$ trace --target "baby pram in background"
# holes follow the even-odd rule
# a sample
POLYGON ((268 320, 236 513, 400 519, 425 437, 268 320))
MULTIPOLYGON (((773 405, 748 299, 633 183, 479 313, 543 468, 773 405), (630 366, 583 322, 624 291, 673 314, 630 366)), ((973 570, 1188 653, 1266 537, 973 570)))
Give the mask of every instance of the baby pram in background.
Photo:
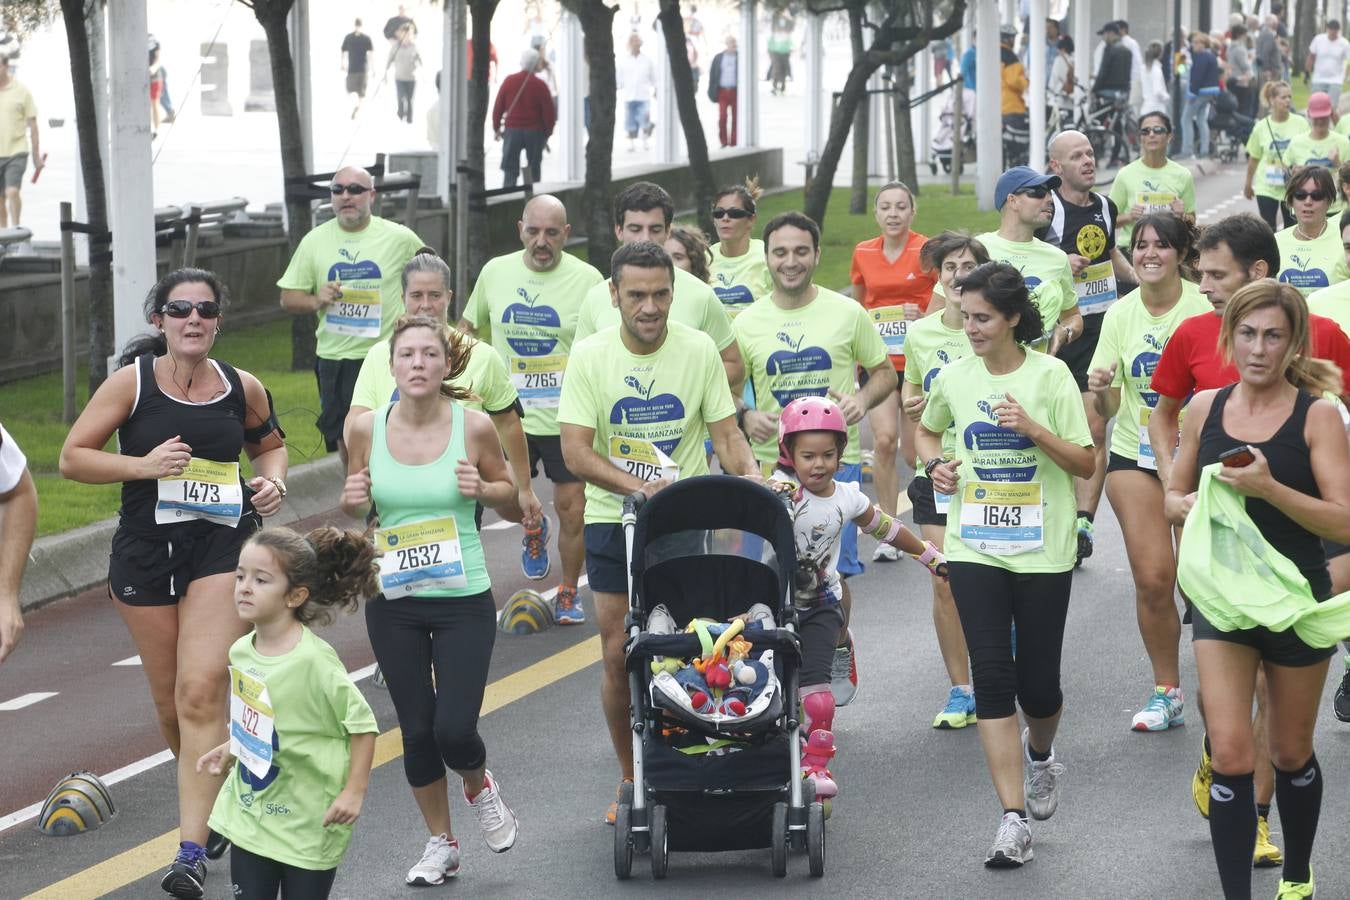
POLYGON ((976 159, 975 130, 975 92, 958 86, 949 90, 939 118, 939 126, 931 141, 930 172, 936 176, 939 163, 944 171, 950 173, 952 165, 953 143, 955 132, 955 100, 958 90, 963 94, 963 115, 961 127, 963 167, 976 159))
POLYGON ((1234 162, 1244 148, 1254 126, 1254 119, 1239 112, 1237 99, 1230 93, 1225 91, 1218 94, 1209 114, 1209 128, 1218 134, 1213 143, 1216 154, 1222 162, 1234 162))
POLYGON ((625 649, 633 737, 634 783, 622 787, 616 811, 614 841, 616 876, 630 877, 633 851, 650 851, 653 877, 665 878, 669 851, 716 851, 771 847, 771 872, 785 876, 789 849, 807 850, 811 875, 824 873, 825 812, 802 775, 798 706, 799 643, 790 593, 796 560, 792 521, 780 495, 742 478, 710 475, 679 481, 646 500, 640 492, 625 499, 622 518, 629 570, 628 642, 625 649), (695 618, 726 622, 759 604, 771 612, 769 619, 741 633, 752 645, 749 657, 771 667, 771 690, 753 695, 743 710, 719 706, 701 713, 675 691, 661 661, 699 658, 704 649, 700 635, 679 630, 695 618), (654 609, 664 607, 679 633, 654 633, 654 609))

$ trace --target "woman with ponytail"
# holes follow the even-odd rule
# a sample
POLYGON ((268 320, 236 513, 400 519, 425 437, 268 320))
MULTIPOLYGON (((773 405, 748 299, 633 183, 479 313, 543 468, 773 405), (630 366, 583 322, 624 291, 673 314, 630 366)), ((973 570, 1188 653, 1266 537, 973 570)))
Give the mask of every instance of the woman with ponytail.
POLYGON ((375 550, 363 533, 323 526, 304 537, 286 527, 257 531, 243 547, 235 574, 234 603, 240 619, 254 628, 230 647, 231 714, 230 739, 199 758, 196 768, 218 776, 229 770, 210 817, 210 826, 232 842, 230 865, 233 895, 248 900, 273 900, 277 897, 327 898, 365 798, 378 730, 374 714, 331 646, 311 631, 310 624, 330 624, 334 610, 350 612, 377 590, 375 550), (283 815, 258 815, 261 808, 287 810, 283 815))
POLYGON ((381 551, 379 594, 365 605, 368 634, 395 708, 402 733, 405 774, 430 834, 420 859, 406 874, 407 885, 435 885, 459 873, 460 847, 451 827, 446 770, 462 777, 464 796, 474 811, 491 850, 504 853, 515 843, 516 821, 486 764, 487 751, 477 729, 496 629, 496 610, 480 537, 474 522, 475 502, 494 509, 515 501, 516 493, 495 429, 486 414, 462 406, 469 393, 460 380, 469 360, 469 340, 443 322, 424 316, 403 316, 395 326, 390 341, 391 366, 399 398, 362 415, 348 425, 349 469, 341 505, 348 514, 364 516, 373 500, 378 512, 377 550, 381 551))

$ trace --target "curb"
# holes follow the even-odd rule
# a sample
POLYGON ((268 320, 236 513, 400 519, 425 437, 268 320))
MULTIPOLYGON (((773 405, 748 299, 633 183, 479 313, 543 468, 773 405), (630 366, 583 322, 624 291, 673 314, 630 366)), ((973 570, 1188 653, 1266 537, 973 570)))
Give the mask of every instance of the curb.
MULTIPOLYGON (((87 590, 106 581, 109 547, 119 519, 112 518, 70 531, 44 537, 35 541, 20 591, 20 610, 28 611, 87 590)), ((285 525, 334 511, 340 489, 343 468, 338 454, 331 454, 322 459, 293 468, 287 475, 288 496, 279 513, 266 521, 270 525, 285 525)))

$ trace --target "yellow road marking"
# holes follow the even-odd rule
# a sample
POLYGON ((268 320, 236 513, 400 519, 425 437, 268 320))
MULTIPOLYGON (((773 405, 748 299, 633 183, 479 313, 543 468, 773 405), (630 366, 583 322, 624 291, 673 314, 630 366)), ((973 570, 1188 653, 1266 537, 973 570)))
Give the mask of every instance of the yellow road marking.
MULTIPOLYGON (((172 856, 178 845, 177 828, 94 865, 81 872, 27 896, 24 900, 63 900, 101 897, 154 873, 172 856)), ((598 634, 525 668, 497 680, 487 686, 480 716, 486 716, 560 680, 601 661, 601 642, 598 634)), ((401 729, 395 728, 383 733, 377 738, 373 766, 382 766, 402 756, 401 729)))

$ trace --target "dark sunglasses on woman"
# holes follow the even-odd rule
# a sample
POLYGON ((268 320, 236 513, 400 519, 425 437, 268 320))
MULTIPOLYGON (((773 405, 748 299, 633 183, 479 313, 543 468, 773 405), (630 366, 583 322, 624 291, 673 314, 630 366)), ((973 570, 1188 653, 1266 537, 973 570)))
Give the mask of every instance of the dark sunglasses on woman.
POLYGON ((195 308, 199 315, 202 319, 213 319, 219 317, 221 310, 220 304, 214 300, 191 301, 179 299, 167 301, 163 308, 162 312, 170 317, 177 318, 188 318, 195 308))
POLYGON ((747 218, 752 215, 749 211, 742 208, 731 208, 715 207, 711 210, 711 214, 714 219, 729 218, 733 220, 747 218))

